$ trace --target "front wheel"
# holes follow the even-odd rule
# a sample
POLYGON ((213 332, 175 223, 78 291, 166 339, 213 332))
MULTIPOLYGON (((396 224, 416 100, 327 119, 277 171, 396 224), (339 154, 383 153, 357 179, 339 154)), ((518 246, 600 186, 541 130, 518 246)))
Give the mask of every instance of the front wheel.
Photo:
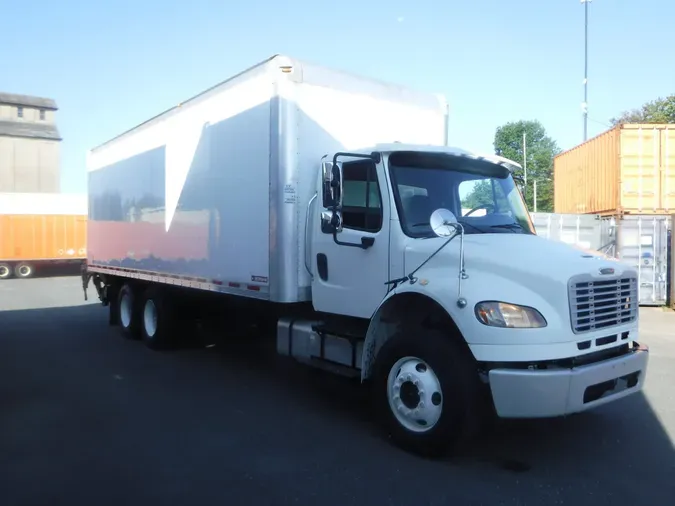
POLYGON ((387 398, 390 409, 399 424, 410 432, 421 433, 433 430, 440 419, 443 412, 443 395, 441 383, 437 375, 430 365, 420 358, 412 356, 407 356, 398 360, 390 369, 387 380, 387 398))
POLYGON ((397 445, 410 452, 432 458, 439 457, 447 453, 469 434, 467 428, 474 424, 478 406, 480 382, 473 358, 468 351, 450 337, 435 331, 421 329, 418 331, 406 331, 398 333, 385 343, 378 354, 375 365, 373 386, 374 402, 385 431, 397 445))

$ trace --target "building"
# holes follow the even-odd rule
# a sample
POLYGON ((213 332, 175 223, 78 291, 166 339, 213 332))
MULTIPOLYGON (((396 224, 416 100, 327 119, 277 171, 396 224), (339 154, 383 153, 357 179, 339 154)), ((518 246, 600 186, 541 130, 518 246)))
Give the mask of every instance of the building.
POLYGON ((0 192, 28 192, 49 193, 60 191, 60 136, 55 119, 57 108, 55 101, 51 99, 20 95, 0 92, 0 192))

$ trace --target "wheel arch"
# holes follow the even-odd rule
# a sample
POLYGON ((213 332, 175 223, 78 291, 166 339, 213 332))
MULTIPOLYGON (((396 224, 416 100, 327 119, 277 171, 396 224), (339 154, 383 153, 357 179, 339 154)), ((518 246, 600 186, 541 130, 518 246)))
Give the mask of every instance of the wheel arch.
POLYGON ((392 294, 382 302, 371 319, 366 335, 361 362, 361 381, 369 380, 378 353, 382 346, 386 342, 402 327, 420 325, 425 328, 439 330, 458 342, 471 354, 470 350, 461 332, 454 319, 439 301, 427 293, 422 293, 412 290, 392 294))

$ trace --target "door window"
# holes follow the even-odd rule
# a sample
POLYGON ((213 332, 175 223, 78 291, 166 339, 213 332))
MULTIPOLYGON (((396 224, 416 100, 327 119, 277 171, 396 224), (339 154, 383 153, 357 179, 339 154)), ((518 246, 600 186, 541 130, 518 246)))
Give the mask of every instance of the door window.
POLYGON ((342 217, 342 223, 344 228, 370 232, 378 232, 382 226, 382 212, 381 193, 377 179, 375 163, 368 161, 345 162, 342 167, 343 174, 342 217))

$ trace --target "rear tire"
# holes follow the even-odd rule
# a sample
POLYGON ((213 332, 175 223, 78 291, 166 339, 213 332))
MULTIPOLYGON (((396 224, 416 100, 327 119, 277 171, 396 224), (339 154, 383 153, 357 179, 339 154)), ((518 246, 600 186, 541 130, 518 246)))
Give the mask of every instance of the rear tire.
POLYGON ((140 324, 141 316, 138 303, 135 292, 129 283, 125 283, 118 292, 117 303, 117 307, 119 318, 119 323, 123 336, 128 338, 137 340, 141 338, 141 333, 140 324))
POLYGON ((174 326, 172 310, 169 300, 158 287, 150 286, 146 291, 143 297, 141 316, 141 332, 142 338, 148 348, 155 350, 162 350, 170 348, 175 342, 175 333, 177 329, 174 326))
POLYGON ((22 263, 17 264, 14 269, 14 273, 16 277, 24 279, 32 277, 34 272, 33 267, 29 264, 24 262, 20 262, 22 263))
POLYGON ((460 442, 471 440, 472 431, 478 424, 480 397, 480 381, 474 360, 469 351, 446 335, 436 331, 419 328, 398 332, 384 344, 378 354, 374 367, 373 386, 374 404, 383 429, 395 444, 409 452, 429 458, 438 458, 454 450, 460 442))
POLYGON ((12 269, 10 265, 6 263, 0 263, 0 280, 10 279, 12 276, 12 269))

